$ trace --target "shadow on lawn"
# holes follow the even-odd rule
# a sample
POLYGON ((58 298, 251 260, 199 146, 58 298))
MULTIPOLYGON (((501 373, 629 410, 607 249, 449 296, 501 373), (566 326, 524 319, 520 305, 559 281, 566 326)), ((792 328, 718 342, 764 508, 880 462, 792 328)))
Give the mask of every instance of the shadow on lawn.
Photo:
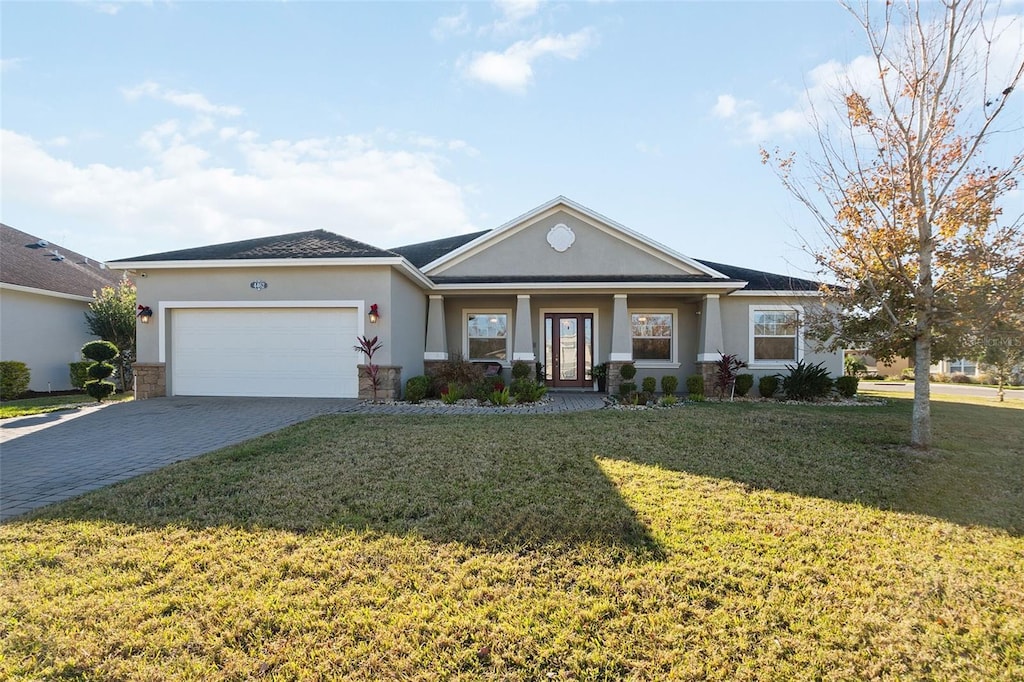
POLYGON ((580 443, 590 441, 573 422, 554 417, 436 417, 350 416, 322 418, 143 476, 35 513, 27 518, 101 519, 147 527, 159 526, 273 528, 311 534, 341 528, 422 537, 432 541, 459 542, 498 552, 556 545, 592 545, 615 556, 659 560, 665 552, 599 468, 592 452, 581 456, 580 443))
POLYGON ((855 502, 882 509, 927 515, 965 525, 982 525, 1024 536, 1024 410, 945 402, 932 402, 934 449, 924 454, 905 445, 909 442, 911 400, 896 399, 881 407, 843 407, 742 404, 695 405, 687 417, 675 413, 629 424, 618 433, 606 435, 602 456, 708 477, 731 480, 756 489, 768 489, 842 502, 855 502))

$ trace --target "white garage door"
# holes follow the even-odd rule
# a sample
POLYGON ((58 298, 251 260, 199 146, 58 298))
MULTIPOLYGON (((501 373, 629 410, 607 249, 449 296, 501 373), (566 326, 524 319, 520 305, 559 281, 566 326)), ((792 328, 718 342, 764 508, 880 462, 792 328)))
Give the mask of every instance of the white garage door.
POLYGON ((254 308, 250 309, 174 309, 171 316, 171 391, 175 395, 298 397, 356 397, 358 390, 357 366, 362 357, 353 348, 357 341, 357 313, 355 309, 323 308, 254 308))

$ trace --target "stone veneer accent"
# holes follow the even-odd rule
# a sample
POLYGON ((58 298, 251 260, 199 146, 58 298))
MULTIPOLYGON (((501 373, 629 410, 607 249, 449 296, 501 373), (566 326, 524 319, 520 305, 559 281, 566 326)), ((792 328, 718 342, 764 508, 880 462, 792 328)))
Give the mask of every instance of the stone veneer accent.
MULTIPOLYGON (((377 400, 395 400, 400 399, 402 386, 401 377, 401 366, 386 366, 380 365, 379 370, 380 384, 377 391, 377 400)), ((360 364, 358 368, 358 398, 364 400, 373 400, 373 388, 367 373, 367 366, 360 364)))
POLYGON ((606 386, 608 395, 618 395, 621 383, 623 382, 620 371, 623 366, 629 364, 633 364, 632 361, 610 361, 606 362, 607 370, 606 386))
POLYGON ((697 371, 703 378, 705 395, 709 396, 713 395, 717 373, 717 363, 713 362, 697 362, 697 371))
POLYGON ((166 396, 166 363, 137 363, 132 364, 135 380, 135 400, 142 400, 166 396))

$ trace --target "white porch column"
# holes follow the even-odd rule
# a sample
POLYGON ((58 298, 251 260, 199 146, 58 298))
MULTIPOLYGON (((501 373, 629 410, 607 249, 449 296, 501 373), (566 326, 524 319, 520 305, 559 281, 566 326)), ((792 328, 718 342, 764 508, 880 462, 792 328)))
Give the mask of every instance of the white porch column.
POLYGON ((612 338, 609 362, 629 362, 633 361, 632 351, 631 322, 629 318, 626 294, 614 294, 614 300, 612 322, 612 338))
POLYGON ((429 295, 429 303, 427 317, 427 325, 424 360, 448 360, 448 351, 444 310, 444 297, 440 295, 429 295))
POLYGON ((697 358, 697 362, 714 362, 719 360, 721 352, 725 350, 723 338, 719 294, 706 294, 703 299, 701 309, 700 332, 697 358))
POLYGON ((535 357, 532 334, 531 311, 530 295, 517 295, 517 302, 515 331, 513 351, 513 361, 520 361, 535 362, 535 357))

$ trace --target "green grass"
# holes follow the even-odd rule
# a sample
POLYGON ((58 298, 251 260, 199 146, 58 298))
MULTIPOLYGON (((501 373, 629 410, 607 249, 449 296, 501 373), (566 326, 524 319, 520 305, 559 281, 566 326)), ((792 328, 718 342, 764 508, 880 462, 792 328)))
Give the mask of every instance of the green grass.
POLYGON ((444 679, 583 680, 1020 679, 1024 674, 1024 423, 1020 403, 981 405, 935 402, 936 449, 927 455, 905 449, 910 401, 895 399, 879 407, 813 407, 750 403, 707 403, 666 411, 585 413, 559 416, 330 416, 132 480, 0 526, 0 679, 444 679))
MULTIPOLYGON (((85 405, 96 404, 96 399, 82 393, 81 395, 67 395, 6 401, 0 402, 0 419, 4 419, 41 414, 71 409, 77 409, 85 405)), ((119 401, 132 399, 134 395, 130 392, 112 394, 106 401, 119 401)))

